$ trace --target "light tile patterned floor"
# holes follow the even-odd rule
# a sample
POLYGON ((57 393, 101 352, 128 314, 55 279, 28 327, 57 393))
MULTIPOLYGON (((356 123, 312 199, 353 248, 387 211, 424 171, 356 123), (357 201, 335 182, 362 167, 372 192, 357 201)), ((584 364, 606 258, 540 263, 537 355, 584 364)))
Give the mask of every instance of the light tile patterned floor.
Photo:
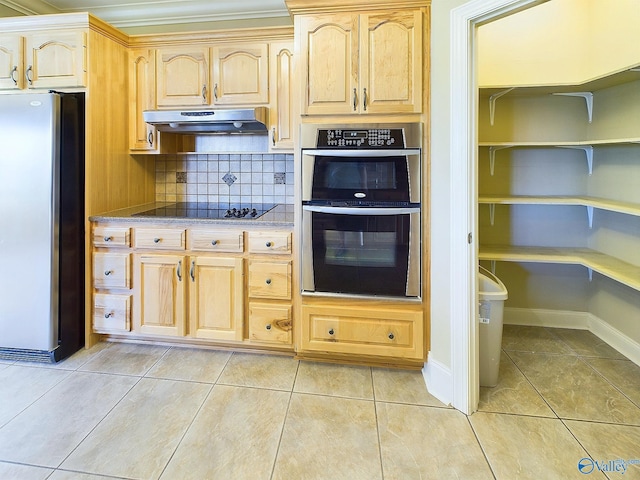
POLYGON ((281 356, 170 347, 104 343, 53 366, 20 362, 0 362, 0 480, 192 479, 205 480, 397 479, 540 479, 601 478, 640 479, 640 466, 627 461, 640 459, 640 369, 588 332, 505 325, 499 384, 493 388, 481 388, 479 411, 468 417, 429 396, 420 372, 302 362, 281 356), (585 474, 577 468, 581 459, 585 474))

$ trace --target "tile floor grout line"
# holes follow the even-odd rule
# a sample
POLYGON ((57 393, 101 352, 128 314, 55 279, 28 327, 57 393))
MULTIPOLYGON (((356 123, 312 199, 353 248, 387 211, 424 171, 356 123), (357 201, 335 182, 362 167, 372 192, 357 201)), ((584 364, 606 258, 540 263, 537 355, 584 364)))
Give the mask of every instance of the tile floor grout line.
MULTIPOLYGON (((586 447, 582 443, 579 439, 567 425, 566 426, 565 420, 569 420, 567 419, 560 418, 561 423, 568 432, 576 441, 587 455, 591 459, 595 458, 593 456, 586 447)), ((590 422, 583 420, 572 420, 575 421, 590 423, 600 423, 598 422, 590 422)), ((605 474, 607 473, 604 473, 605 477, 610 478, 605 474)))
POLYGON ((380 467, 381 476, 382 480, 384 480, 384 467, 382 451, 381 438, 379 422, 378 413, 378 402, 376 399, 376 389, 374 379, 373 368, 369 366, 372 391, 373 402, 374 408, 374 412, 376 427, 376 432, 377 438, 380 467))
MULTIPOLYGON (((165 464, 157 478, 159 480, 163 475, 174 457, 180 446, 185 437, 193 425, 195 421, 198 417, 208 399, 211 395, 216 384, 209 384, 209 390, 205 396, 202 402, 196 411, 193 417, 184 431, 177 443, 173 451, 167 460, 165 464)), ((201 383, 199 382, 190 382, 193 383, 201 383)))
POLYGON ((298 359, 296 367, 296 370, 289 395, 289 397, 279 437, 273 462, 269 479, 272 480, 274 475, 277 462, 282 442, 284 436, 284 432, 291 405, 292 399, 294 393, 295 385, 298 375, 300 366, 300 362, 298 359))
MULTIPOLYGON (((533 389, 540 397, 547 406, 555 416, 555 418, 560 418, 558 413, 551 405, 547 399, 543 394, 533 383, 525 373, 518 365, 516 361, 505 351, 505 352, 514 365, 533 389)), ((544 417, 547 418, 553 418, 551 417, 544 417)))
MULTIPOLYGON (((131 386, 122 396, 105 414, 87 433, 76 445, 65 457, 58 465, 56 469, 60 468, 60 467, 79 447, 105 420, 113 411, 130 393, 135 387, 139 384, 143 377, 136 377, 139 379, 131 385, 131 386)), ((91 472, 85 472, 83 473, 91 474, 91 472)))
POLYGON ((469 415, 465 415, 467 422, 473 433, 475 439, 479 446, 483 456, 490 470, 494 480, 497 480, 497 477, 494 471, 493 467, 481 442, 475 429, 474 428, 469 415))
MULTIPOLYGON (((619 387, 611 380, 590 363, 581 357, 579 357, 582 361, 598 375, 603 379, 613 388, 617 391, 639 409, 640 409, 640 404, 636 402, 631 398, 619 387)), ((587 357, 590 358, 594 358, 607 360, 622 361, 631 361, 629 360, 617 359, 613 359, 606 357, 587 357)))

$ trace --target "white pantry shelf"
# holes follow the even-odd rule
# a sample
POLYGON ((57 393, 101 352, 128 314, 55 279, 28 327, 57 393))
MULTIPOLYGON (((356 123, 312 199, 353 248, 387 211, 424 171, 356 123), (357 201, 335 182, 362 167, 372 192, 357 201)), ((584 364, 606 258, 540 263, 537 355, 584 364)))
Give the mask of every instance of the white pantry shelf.
POLYGON ((590 278, 593 270, 635 290, 640 291, 640 266, 636 266, 592 249, 584 248, 547 247, 502 246, 489 245, 480 247, 479 260, 540 263, 569 264, 582 265, 588 269, 590 278))

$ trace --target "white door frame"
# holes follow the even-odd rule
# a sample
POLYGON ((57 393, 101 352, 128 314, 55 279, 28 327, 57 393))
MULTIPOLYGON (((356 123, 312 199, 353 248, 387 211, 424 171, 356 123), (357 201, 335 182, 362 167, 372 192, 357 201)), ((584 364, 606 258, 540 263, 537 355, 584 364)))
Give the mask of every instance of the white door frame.
POLYGON ((476 29, 479 25, 517 12, 549 0, 473 0, 452 10, 450 20, 450 67, 451 87, 450 110, 450 204, 451 236, 450 267, 451 370, 453 380, 452 405, 466 414, 470 414, 477 410, 479 396, 477 278, 478 253, 477 202, 477 90, 476 29))

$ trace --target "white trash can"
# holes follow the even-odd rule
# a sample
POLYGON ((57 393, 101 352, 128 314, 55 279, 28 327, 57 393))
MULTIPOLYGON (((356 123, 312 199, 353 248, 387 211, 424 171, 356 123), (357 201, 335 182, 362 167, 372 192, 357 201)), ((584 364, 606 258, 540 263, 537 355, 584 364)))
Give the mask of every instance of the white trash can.
POLYGON ((492 273, 480 266, 478 275, 479 297, 479 380, 480 386, 489 387, 496 386, 498 379, 503 327, 503 316, 504 302, 508 297, 508 293, 504 284, 492 273))

